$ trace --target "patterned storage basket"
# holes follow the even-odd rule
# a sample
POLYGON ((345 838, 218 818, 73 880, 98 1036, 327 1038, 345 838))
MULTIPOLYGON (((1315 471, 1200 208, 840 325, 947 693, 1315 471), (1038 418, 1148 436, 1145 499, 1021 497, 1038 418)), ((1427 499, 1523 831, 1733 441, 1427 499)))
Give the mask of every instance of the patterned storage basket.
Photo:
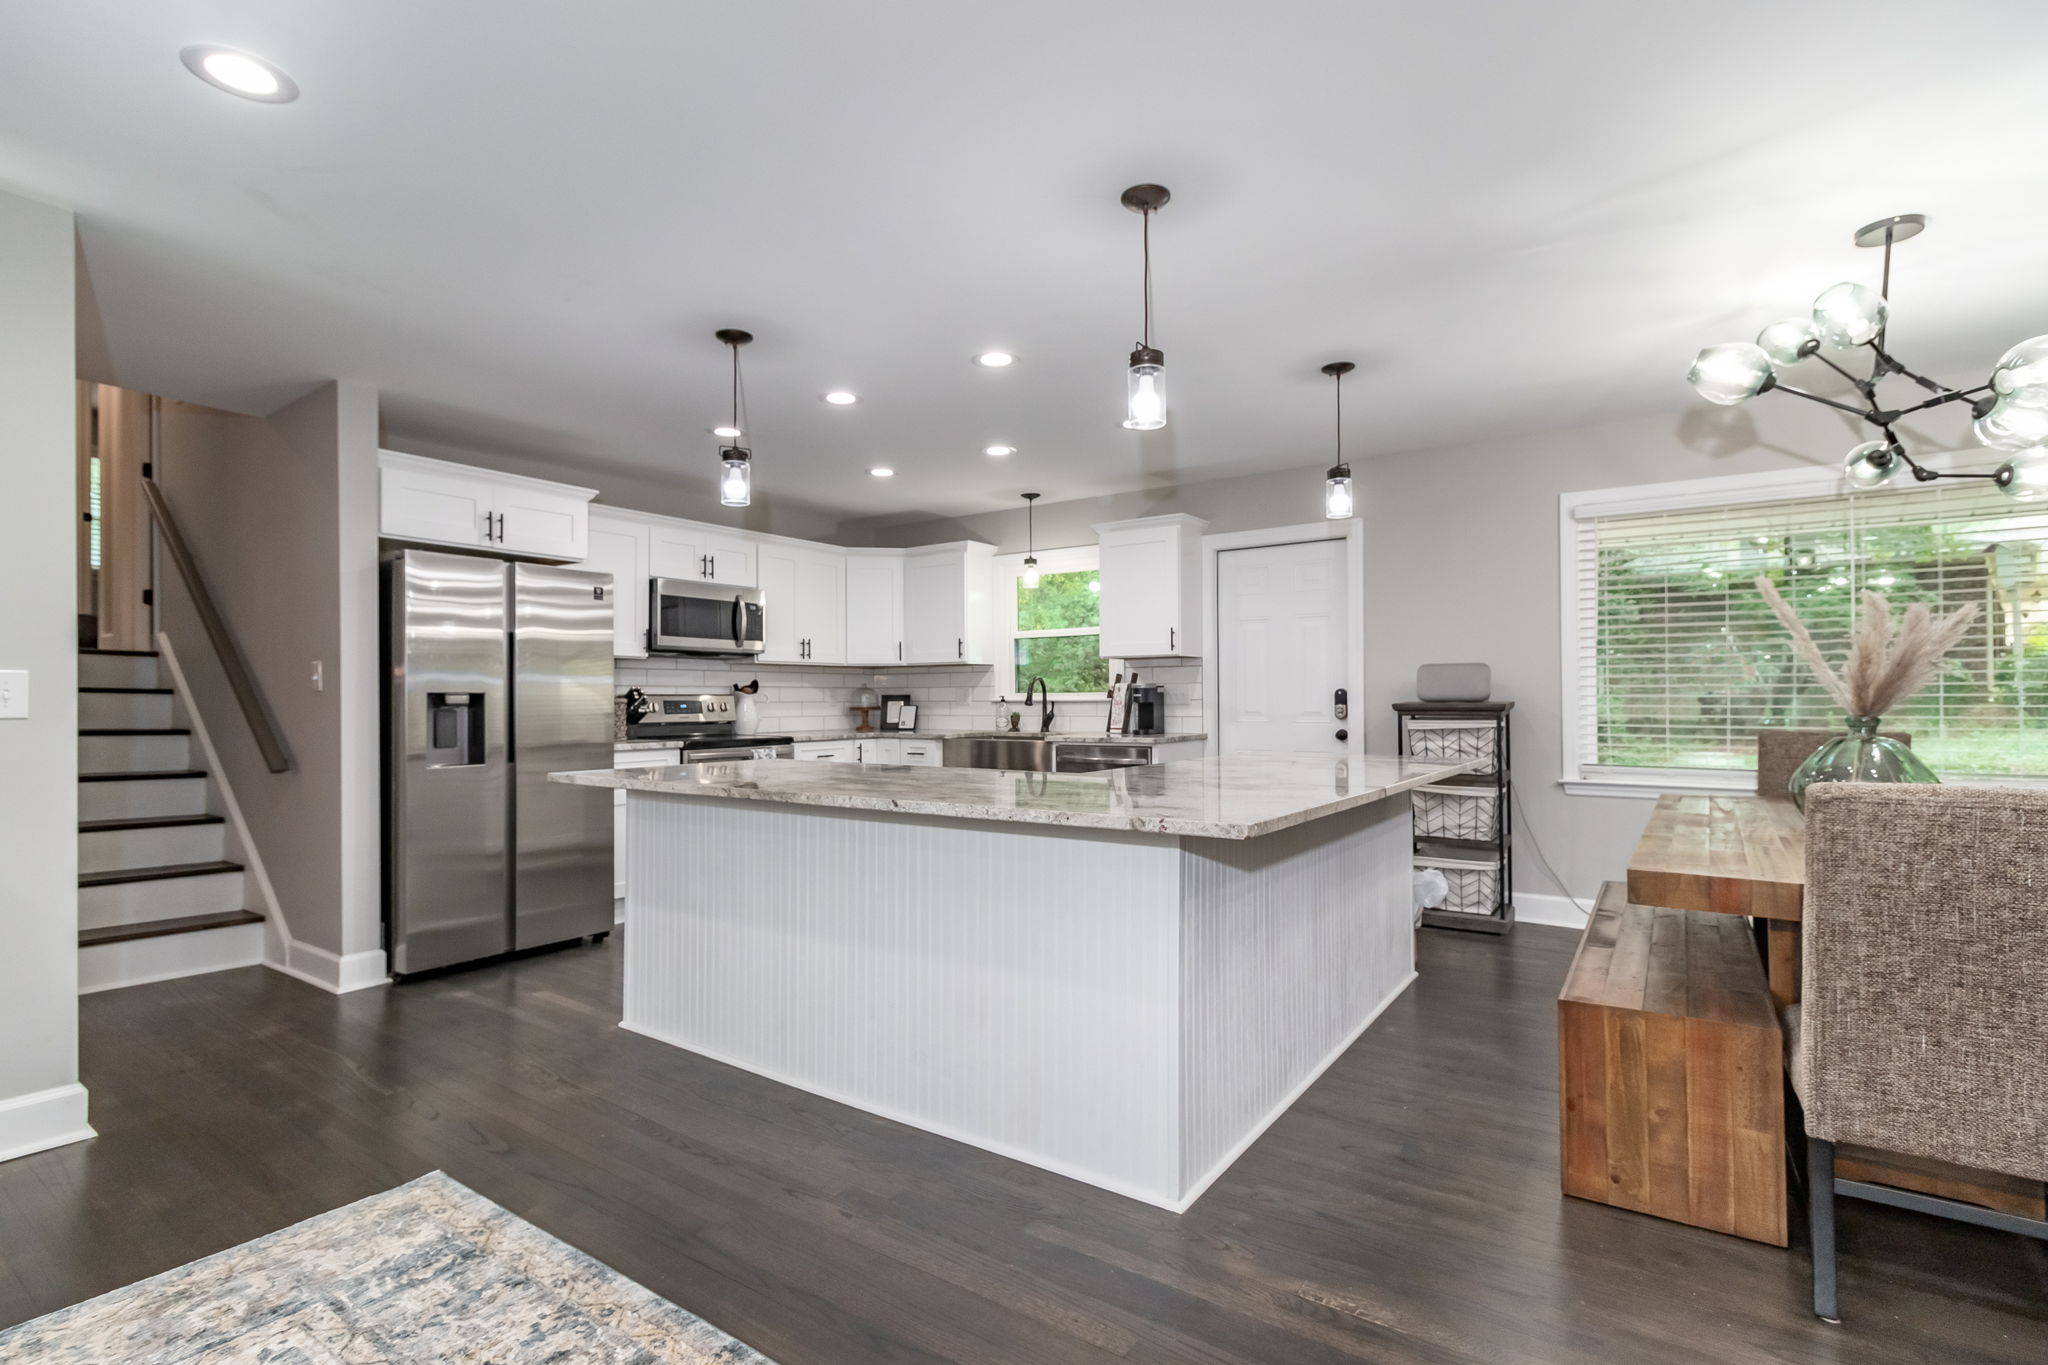
POLYGON ((1478 758, 1485 761, 1476 773, 1492 774, 1496 768, 1496 726, 1492 720, 1429 720, 1410 718, 1405 721, 1408 751, 1415 758, 1457 760, 1478 758))
POLYGON ((1474 861, 1436 858, 1416 858, 1413 865, 1418 868, 1430 867, 1442 872, 1449 885, 1449 893, 1440 909, 1463 913, 1490 915, 1498 909, 1500 881, 1499 864, 1494 861, 1474 861))
POLYGON ((1498 790, 1492 786, 1480 787, 1425 786, 1413 791, 1413 823, 1415 837, 1483 840, 1490 841, 1496 837, 1498 790))

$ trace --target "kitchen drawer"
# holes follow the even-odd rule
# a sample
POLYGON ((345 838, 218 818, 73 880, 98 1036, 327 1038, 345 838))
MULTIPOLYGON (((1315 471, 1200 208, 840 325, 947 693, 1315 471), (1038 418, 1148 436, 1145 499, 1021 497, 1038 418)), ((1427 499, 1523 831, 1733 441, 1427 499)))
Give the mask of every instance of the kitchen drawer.
POLYGON ((900 739, 900 757, 897 761, 905 765, 922 766, 943 766, 943 743, 937 739, 900 739))

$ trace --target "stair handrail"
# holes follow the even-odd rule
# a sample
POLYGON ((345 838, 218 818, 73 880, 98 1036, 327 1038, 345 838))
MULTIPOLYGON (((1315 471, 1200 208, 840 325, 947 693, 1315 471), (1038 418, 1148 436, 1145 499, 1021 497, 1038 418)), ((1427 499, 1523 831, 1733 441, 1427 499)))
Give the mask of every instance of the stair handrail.
POLYGON ((207 586, 197 564, 169 508, 159 484, 149 477, 139 481, 165 547, 191 597, 197 614, 268 770, 273 773, 287 772, 294 766, 255 680, 207 586))

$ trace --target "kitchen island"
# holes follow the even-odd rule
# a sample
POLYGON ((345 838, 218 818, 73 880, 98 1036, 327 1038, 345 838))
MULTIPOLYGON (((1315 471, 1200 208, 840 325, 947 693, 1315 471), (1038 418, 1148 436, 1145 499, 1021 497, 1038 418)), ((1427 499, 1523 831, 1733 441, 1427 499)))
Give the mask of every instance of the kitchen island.
POLYGON ((1234 755, 1082 775, 761 761, 552 774, 553 781, 626 790, 630 825, 624 1027, 788 1084, 1174 1210, 1185 1209, 1414 980, 1408 791, 1473 766, 1408 758, 1234 755))

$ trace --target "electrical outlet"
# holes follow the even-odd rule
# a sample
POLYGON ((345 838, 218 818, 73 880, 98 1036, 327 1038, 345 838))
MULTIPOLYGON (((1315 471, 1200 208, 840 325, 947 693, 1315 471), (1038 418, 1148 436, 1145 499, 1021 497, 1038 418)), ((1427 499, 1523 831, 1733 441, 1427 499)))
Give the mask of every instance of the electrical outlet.
POLYGON ((23 719, 29 716, 29 673, 25 670, 0 670, 0 719, 23 719))

